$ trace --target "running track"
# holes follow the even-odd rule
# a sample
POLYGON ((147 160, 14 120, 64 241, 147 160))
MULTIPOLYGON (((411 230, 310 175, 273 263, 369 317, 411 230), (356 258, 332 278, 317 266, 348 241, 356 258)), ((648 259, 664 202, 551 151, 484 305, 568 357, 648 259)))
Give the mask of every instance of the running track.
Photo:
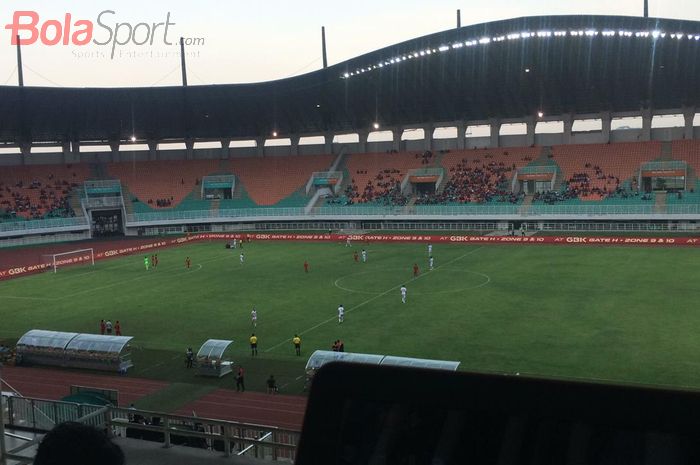
MULTIPOLYGON (((286 429, 301 431, 307 401, 305 397, 281 395, 271 395, 254 392, 239 393, 225 389, 218 389, 181 408, 173 413, 186 416, 195 415, 206 418, 242 422, 268 426, 275 426, 286 429)), ((3 380, 23 396, 51 400, 58 400, 70 394, 70 386, 75 385, 118 390, 120 405, 124 406, 156 392, 168 386, 167 382, 113 375, 86 374, 70 371, 45 368, 15 367, 3 367, 2 372, 3 380)))
POLYGON ((282 395, 275 395, 252 392, 240 393, 232 390, 218 389, 187 405, 178 410, 176 414, 191 416, 194 411, 198 417, 235 420, 241 422, 272 426, 297 431, 301 431, 307 401, 306 397, 282 395))

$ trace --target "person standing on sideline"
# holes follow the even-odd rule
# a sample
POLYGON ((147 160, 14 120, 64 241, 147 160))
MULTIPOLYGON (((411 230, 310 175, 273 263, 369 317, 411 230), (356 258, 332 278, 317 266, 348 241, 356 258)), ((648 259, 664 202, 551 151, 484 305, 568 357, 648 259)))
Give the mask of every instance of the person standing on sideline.
POLYGON ((103 318, 100 322, 100 334, 103 335, 105 334, 106 328, 105 320, 103 318))
POLYGON ((158 266, 158 257, 157 252, 154 256, 154 259, 153 266, 156 267, 158 266))
POLYGON ((416 277, 419 275, 419 269, 418 265, 414 263, 413 270, 413 276, 416 277))
POLYGON ((338 323, 341 324, 344 322, 344 316, 345 310, 343 305, 341 303, 338 308, 338 323))
POLYGON ((244 265, 245 258, 244 254, 242 251, 239 256, 241 266, 243 263, 244 265))
POLYGON ((236 391, 239 392, 245 392, 244 375, 244 370, 242 366, 240 366, 237 372, 237 374, 235 378, 236 382, 236 391))
POLYGON ((432 248, 433 250, 432 244, 428 244, 428 255, 431 256, 432 256, 432 248))
POLYGON ((257 356, 258 354, 258 349, 257 347, 258 339, 255 334, 256 333, 252 333, 251 337, 249 339, 251 351, 251 356, 257 356))
POLYGON ((186 351, 186 368, 188 368, 188 369, 193 367, 194 354, 192 348, 188 347, 186 351))
POLYGON ((187 269, 190 269, 191 265, 191 261, 189 256, 187 256, 185 261, 185 265, 187 269))
POLYGON ((257 326, 257 312, 255 307, 254 306, 251 312, 251 322, 253 327, 256 328, 257 326))
POLYGON ((367 261, 367 253, 365 249, 362 249, 361 255, 362 253, 362 259, 363 263, 366 263, 367 261))
POLYGON ((232 248, 235 249, 237 248, 237 239, 234 239, 233 241, 232 248))
POLYGON ((407 293, 407 289, 405 285, 402 285, 400 289, 401 295, 402 303, 406 304, 407 293))
POLYGON ((301 355, 301 348, 300 350, 301 344, 301 338, 296 333, 292 340, 293 343, 295 348, 296 355, 299 356, 301 355))
POLYGON ((117 320, 114 326, 115 334, 117 336, 122 336, 120 320, 117 320))
POLYGON ((271 374, 266 383, 267 383, 267 390, 268 394, 275 394, 277 391, 276 379, 275 381, 273 374, 272 376, 271 374))
POLYGON ((109 320, 107 320, 105 324, 106 333, 107 335, 111 335, 112 333, 113 325, 111 321, 109 320))
POLYGON ((303 265, 304 267, 305 274, 306 273, 310 272, 309 271, 309 266, 308 261, 305 260, 303 265))
POLYGON ((434 268, 434 259, 431 255, 429 258, 429 269, 432 271, 434 268))
POLYGON ((150 265, 149 261, 149 257, 147 256, 145 256, 144 259, 144 265, 147 272, 149 269, 149 265, 150 265))

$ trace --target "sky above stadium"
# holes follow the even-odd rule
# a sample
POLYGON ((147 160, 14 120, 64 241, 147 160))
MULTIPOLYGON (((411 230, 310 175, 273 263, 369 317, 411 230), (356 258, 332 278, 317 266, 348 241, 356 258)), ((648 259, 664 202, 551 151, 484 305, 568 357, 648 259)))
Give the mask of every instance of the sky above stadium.
MULTIPOLYGON (((0 15, 0 84, 17 85, 16 48, 11 42, 13 31, 29 42, 22 47, 25 85, 75 87, 154 86, 179 85, 181 81, 178 39, 184 36, 188 43, 188 76, 190 85, 267 81, 305 73, 321 68, 320 27, 326 25, 329 65, 405 40, 455 27, 457 8, 462 10, 462 26, 522 16, 572 14, 642 15, 643 0, 573 0, 569 1, 539 0, 459 0, 319 1, 176 0, 165 2, 94 0, 90 2, 6 1, 0 15)), ((650 0, 650 16, 700 21, 700 0, 650 0)))

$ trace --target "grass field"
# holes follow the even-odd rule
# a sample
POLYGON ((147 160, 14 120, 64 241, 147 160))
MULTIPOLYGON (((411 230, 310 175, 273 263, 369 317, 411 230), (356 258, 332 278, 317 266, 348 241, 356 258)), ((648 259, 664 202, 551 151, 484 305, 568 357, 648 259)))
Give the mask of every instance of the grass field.
POLYGON ((229 356, 246 367, 248 388, 262 390, 265 378, 274 373, 285 393, 302 393, 303 366, 314 349, 328 349, 335 339, 343 338, 348 352, 375 353, 462 361, 461 369, 606 380, 700 388, 700 251, 688 248, 434 245, 435 271, 427 272, 427 252, 425 244, 370 244, 368 263, 354 263, 351 250, 338 243, 256 243, 245 246, 246 264, 240 265, 237 251, 226 250, 219 242, 197 244, 159 251, 159 269, 144 271, 142 255, 121 258, 0 283, 0 338, 10 342, 32 328, 97 333, 99 319, 121 320, 124 334, 133 336, 135 369, 129 375, 174 381, 169 399, 153 399, 154 406, 165 407, 218 386, 233 386, 232 376, 219 380, 200 378, 184 368, 184 351, 188 345, 196 349, 207 338, 234 339, 229 356), (249 312, 254 304, 258 310, 259 357, 251 359, 247 341, 252 331, 249 312), (290 340, 294 333, 302 334, 302 357, 296 357, 290 340), (347 311, 344 325, 338 325, 336 308, 342 303, 347 311), (408 286, 408 304, 401 304, 399 285, 408 286), (422 268, 419 278, 411 276, 414 261, 422 268), (184 257, 192 257, 192 270, 184 270, 184 257), (303 260, 310 262, 310 274, 303 273, 303 260))

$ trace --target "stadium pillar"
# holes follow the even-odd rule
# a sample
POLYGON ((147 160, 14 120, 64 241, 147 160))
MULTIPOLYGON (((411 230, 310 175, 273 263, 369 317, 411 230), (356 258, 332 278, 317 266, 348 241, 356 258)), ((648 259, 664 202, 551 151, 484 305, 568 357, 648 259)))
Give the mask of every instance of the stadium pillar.
POLYGON ((689 140, 694 139, 694 126, 693 126, 696 109, 692 107, 683 109, 684 123, 684 138, 689 140))
POLYGON ((63 163, 66 164, 72 163, 71 158, 71 143, 68 141, 66 141, 62 143, 62 147, 63 163))
POLYGON ((264 150, 265 139, 263 138, 257 138, 255 139, 256 145, 256 155, 260 157, 262 157, 265 155, 264 150))
POLYGON ((640 141, 651 141, 651 131, 652 121, 653 115, 651 109, 643 109, 642 112, 642 130, 640 136, 640 141))
POLYGON ((332 146, 334 137, 333 134, 329 132, 324 134, 324 153, 327 154, 332 154, 333 147, 332 146))
POLYGON ((537 122, 534 117, 530 117, 526 119, 526 146, 530 147, 535 145, 535 141, 536 129, 537 122))
POLYGON ((563 126, 563 144, 572 144, 572 132, 573 122, 574 118, 572 114, 565 114, 562 116, 563 126))
POLYGON ((431 123, 431 125, 427 125, 423 127, 424 133, 424 150, 427 151, 432 151, 433 149, 433 137, 434 127, 431 123))
POLYGON ((192 139, 187 139, 185 140, 186 148, 186 159, 189 160, 193 160, 194 158, 194 140, 192 139))
POLYGON ((396 128, 391 130, 392 134, 392 150, 399 152, 403 151, 402 150, 401 144, 402 145, 401 137, 403 133, 403 128, 396 128))
POLYGON ((499 132, 500 134, 501 121, 497 119, 491 119, 489 123, 490 125, 490 145, 489 143, 490 148, 496 148, 500 146, 500 139, 499 132))
POLYGON ((120 145, 119 141, 110 141, 109 144, 111 151, 111 161, 114 163, 119 162, 119 149, 120 145))
POLYGON ((148 140, 147 143, 149 151, 148 160, 153 161, 157 160, 158 158, 157 149, 158 145, 158 141, 154 140, 148 140))
POLYGON ((466 145, 466 130, 467 124, 463 121, 458 121, 456 125, 457 129, 457 150, 464 150, 466 145))
POLYGON ((291 143, 290 151, 290 155, 299 155, 299 146, 300 136, 296 135, 294 135, 290 137, 291 143))
POLYGON ((366 153, 367 151, 367 143, 368 139, 369 131, 360 131, 358 132, 359 140, 359 153, 366 153))
POLYGON ((21 150, 22 160, 22 165, 27 164, 27 160, 31 153, 32 142, 24 142, 19 144, 20 152, 21 150))
POLYGON ((611 128, 612 116, 610 112, 604 112, 600 114, 602 126, 602 143, 606 144, 611 142, 611 128))
POLYGON ((221 147, 220 158, 222 159, 226 159, 230 158, 230 153, 229 148, 231 141, 230 139, 221 139, 220 141, 221 147))

